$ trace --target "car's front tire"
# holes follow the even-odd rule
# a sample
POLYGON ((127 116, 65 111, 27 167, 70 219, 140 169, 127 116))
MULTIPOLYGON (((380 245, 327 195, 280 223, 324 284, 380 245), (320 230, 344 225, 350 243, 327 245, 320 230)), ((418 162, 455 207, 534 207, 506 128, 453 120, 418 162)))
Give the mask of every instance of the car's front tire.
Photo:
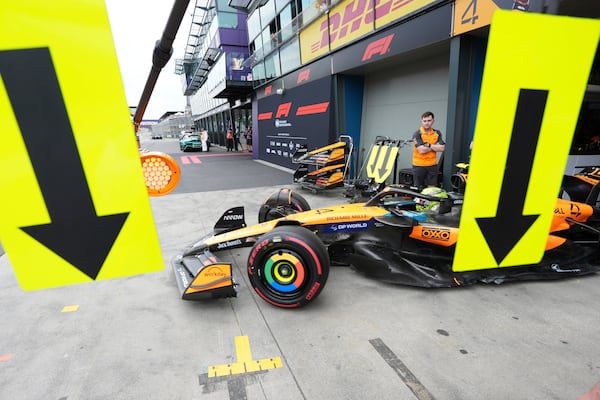
POLYGON ((251 250, 248 260, 248 274, 251 285, 262 299, 275 306, 285 308, 296 308, 304 306, 315 299, 323 289, 328 277, 330 263, 327 251, 323 243, 315 234, 300 226, 282 226, 276 228, 260 237, 251 250))

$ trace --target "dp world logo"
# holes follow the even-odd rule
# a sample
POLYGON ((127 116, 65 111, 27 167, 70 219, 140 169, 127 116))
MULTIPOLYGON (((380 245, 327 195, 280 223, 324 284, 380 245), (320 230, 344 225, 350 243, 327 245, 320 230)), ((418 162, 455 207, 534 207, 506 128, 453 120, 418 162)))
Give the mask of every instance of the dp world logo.
POLYGON ((276 119, 275 122, 275 127, 279 128, 282 127, 289 127, 293 125, 286 120, 282 120, 276 119))

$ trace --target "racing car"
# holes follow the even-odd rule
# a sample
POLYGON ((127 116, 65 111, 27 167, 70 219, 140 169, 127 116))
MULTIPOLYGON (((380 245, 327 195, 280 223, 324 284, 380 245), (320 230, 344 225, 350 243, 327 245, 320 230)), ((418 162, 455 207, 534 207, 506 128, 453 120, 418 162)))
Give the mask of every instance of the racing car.
POLYGON ((561 197, 567 197, 571 200, 579 202, 583 202, 591 205, 600 206, 600 166, 587 166, 582 168, 582 170, 572 176, 568 175, 565 175, 562 182, 561 197))
POLYGON ((301 196, 288 189, 282 189, 266 201, 260 211, 258 225, 246 226, 244 207, 235 207, 226 211, 216 223, 213 231, 186 248, 172 260, 172 268, 183 300, 236 297, 236 286, 231 263, 223 258, 227 250, 251 246, 247 263, 249 281, 258 296, 274 306, 286 308, 302 307, 315 300, 325 287, 331 266, 349 266, 369 277, 392 283, 421 287, 451 287, 480 283, 498 283, 521 280, 552 279, 590 274, 600 271, 600 210, 587 204, 558 199, 551 230, 542 260, 538 264, 461 272, 452 271, 453 256, 458 236, 460 215, 463 198, 461 194, 449 193, 443 198, 398 187, 387 187, 366 202, 345 204, 311 210, 301 196))

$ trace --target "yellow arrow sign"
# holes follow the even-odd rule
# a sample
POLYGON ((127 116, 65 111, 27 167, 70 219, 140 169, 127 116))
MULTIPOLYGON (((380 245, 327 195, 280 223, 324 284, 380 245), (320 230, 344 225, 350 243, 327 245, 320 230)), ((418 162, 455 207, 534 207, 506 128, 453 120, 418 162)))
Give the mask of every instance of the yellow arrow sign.
POLYGON ((140 164, 140 159, 124 94, 104 1, 63 0, 60 5, 42 0, 26 2, 8 2, 0 15, 0 126, 3 144, 0 148, 0 167, 7 172, 0 175, 0 236, 20 284, 26 291, 156 271, 164 267, 140 164))
POLYGON ((533 264, 539 263, 543 255, 558 192, 588 78, 600 35, 600 21, 505 11, 496 11, 493 18, 488 45, 467 188, 460 224, 460 233, 453 264, 453 271, 462 271, 533 264))
POLYGON ((381 143, 376 143, 372 149, 366 166, 367 176, 372 179, 377 183, 383 183, 389 176, 392 172, 395 164, 399 148, 397 142, 383 142, 381 143))

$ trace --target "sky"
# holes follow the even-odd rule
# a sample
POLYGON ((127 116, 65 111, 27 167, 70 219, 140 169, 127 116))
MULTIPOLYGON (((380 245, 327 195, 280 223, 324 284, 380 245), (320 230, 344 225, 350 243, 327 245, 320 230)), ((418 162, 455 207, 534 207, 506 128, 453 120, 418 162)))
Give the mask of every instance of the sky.
MULTIPOLYGON (((155 42, 161 38, 175 0, 105 0, 127 101, 130 106, 137 106, 141 96, 152 65, 152 56, 155 42)), ((181 76, 174 74, 176 58, 183 58, 191 21, 191 14, 196 0, 189 0, 189 5, 181 25, 177 33, 173 47, 173 54, 166 66, 162 69, 146 110, 143 117, 144 120, 157 119, 168 111, 184 111, 186 103, 183 93, 181 76)))

